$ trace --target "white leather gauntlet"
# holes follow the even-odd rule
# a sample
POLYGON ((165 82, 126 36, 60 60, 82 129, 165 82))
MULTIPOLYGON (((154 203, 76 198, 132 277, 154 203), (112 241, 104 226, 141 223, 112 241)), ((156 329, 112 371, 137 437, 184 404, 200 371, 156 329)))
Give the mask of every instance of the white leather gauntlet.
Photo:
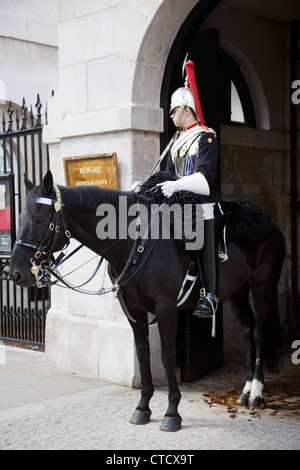
POLYGON ((210 192, 209 186, 206 179, 203 174, 198 172, 191 175, 185 176, 175 181, 168 181, 161 183, 157 184, 157 186, 160 186, 164 196, 169 197, 175 192, 183 190, 193 192, 197 194, 209 196, 210 192))

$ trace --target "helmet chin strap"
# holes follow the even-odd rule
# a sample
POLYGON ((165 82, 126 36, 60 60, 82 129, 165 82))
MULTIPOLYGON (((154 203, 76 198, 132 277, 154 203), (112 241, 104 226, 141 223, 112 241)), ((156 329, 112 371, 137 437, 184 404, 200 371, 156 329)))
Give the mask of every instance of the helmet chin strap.
POLYGON ((188 100, 184 100, 180 106, 178 112, 177 118, 175 124, 176 127, 180 127, 182 125, 180 124, 183 113, 186 106, 188 106, 189 103, 188 100))
POLYGON ((185 110, 186 104, 184 103, 180 105, 178 112, 177 118, 175 122, 175 126, 178 127, 182 126, 181 125, 180 122, 181 124, 181 119, 183 114, 184 108, 185 110))

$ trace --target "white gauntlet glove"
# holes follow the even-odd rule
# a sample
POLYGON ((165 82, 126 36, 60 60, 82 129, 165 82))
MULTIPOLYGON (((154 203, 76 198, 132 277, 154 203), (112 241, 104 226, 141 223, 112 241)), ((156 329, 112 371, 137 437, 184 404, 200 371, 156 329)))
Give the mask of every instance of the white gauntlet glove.
POLYGON ((193 192, 197 194, 209 196, 210 192, 209 186, 206 179, 203 174, 198 172, 191 175, 185 176, 175 181, 168 181, 161 183, 157 184, 157 186, 160 186, 163 194, 169 198, 175 192, 183 190, 193 192))
POLYGON ((176 188, 177 181, 168 181, 161 183, 157 184, 157 186, 160 186, 162 191, 163 195, 169 198, 174 192, 178 191, 177 186, 176 188))

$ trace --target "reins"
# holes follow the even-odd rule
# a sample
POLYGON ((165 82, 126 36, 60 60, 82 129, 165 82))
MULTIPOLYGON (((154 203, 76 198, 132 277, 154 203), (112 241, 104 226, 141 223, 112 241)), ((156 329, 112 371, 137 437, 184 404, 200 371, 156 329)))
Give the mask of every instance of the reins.
MULTIPOLYGON (((132 274, 124 280, 125 275, 130 267, 136 264, 140 255, 144 252, 146 240, 150 231, 151 219, 151 215, 148 224, 147 233, 138 246, 138 241, 141 225, 139 203, 137 202, 138 209, 137 213, 135 237, 129 256, 122 271, 114 280, 112 288, 106 288, 102 285, 100 289, 96 291, 90 291, 82 288, 87 284, 95 277, 101 266, 103 261, 103 253, 112 247, 110 246, 101 252, 99 261, 94 271, 87 281, 78 286, 76 286, 65 279, 70 273, 63 276, 59 273, 58 268, 60 266, 83 247, 83 243, 67 255, 63 252, 70 243, 71 233, 66 227, 63 212, 63 204, 60 190, 57 185, 53 185, 56 196, 56 200, 43 197, 38 197, 36 202, 41 204, 54 205, 54 212, 51 221, 40 243, 39 244, 20 239, 16 239, 15 244, 36 250, 34 255, 30 260, 32 266, 31 271, 35 277, 37 287, 41 288, 46 286, 50 287, 56 285, 62 287, 69 288, 77 292, 92 295, 101 295, 115 291, 126 316, 132 321, 136 323, 150 325, 156 322, 156 318, 148 323, 137 322, 131 315, 124 300, 122 287, 139 271, 150 254, 156 241, 156 237, 154 240, 147 255, 132 274), (56 260, 53 255, 58 237, 61 232, 61 228, 66 238, 66 243, 56 260), (46 258, 38 264, 42 254, 46 258), (51 275, 56 279, 51 282, 51 275)), ((72 271, 73 272, 92 260, 89 260, 72 271)), ((121 240, 116 240, 113 246, 121 240)))

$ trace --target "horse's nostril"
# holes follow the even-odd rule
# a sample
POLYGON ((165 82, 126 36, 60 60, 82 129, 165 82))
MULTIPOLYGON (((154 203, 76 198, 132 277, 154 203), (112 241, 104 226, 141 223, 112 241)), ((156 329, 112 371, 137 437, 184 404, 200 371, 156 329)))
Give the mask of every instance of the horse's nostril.
POLYGON ((10 273, 10 275, 11 279, 16 283, 20 282, 22 276, 21 275, 18 271, 14 271, 16 272, 10 273))

